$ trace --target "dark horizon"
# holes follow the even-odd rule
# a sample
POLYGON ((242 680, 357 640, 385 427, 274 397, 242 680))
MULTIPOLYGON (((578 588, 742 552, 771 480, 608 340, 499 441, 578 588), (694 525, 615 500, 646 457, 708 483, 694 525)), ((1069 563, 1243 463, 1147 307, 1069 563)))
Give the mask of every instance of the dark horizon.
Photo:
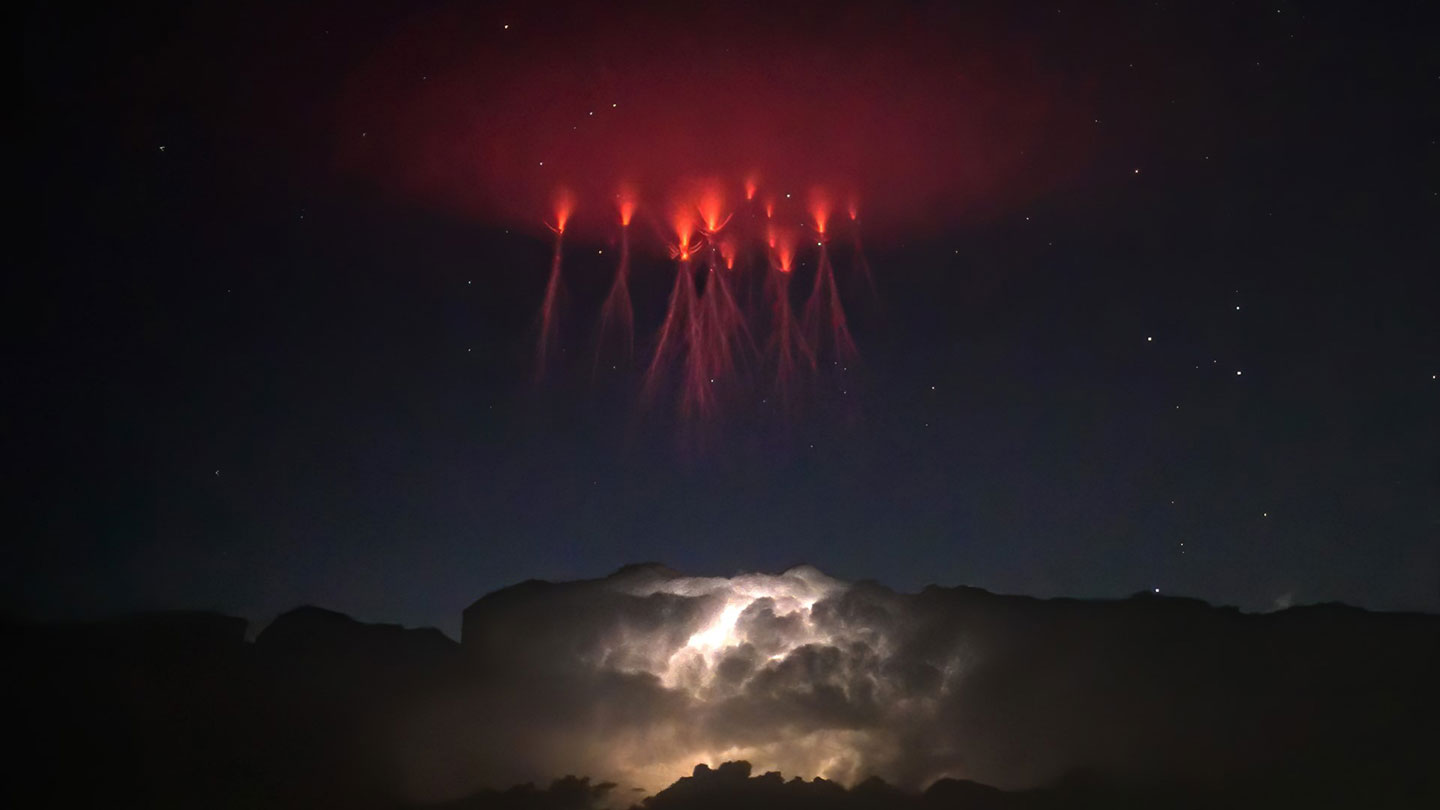
MULTIPOLYGON (((0 620, 10 625, 63 628, 140 621, 168 616, 209 615, 241 620, 245 623, 245 638, 251 641, 277 619, 298 612, 318 610, 370 625, 397 627, 406 630, 436 630, 452 641, 462 641, 461 623, 464 610, 487 597, 534 585, 566 585, 601 582, 637 569, 657 568, 688 577, 716 579, 750 576, 779 576, 796 569, 816 567, 804 562, 766 571, 736 571, 725 574, 679 570, 660 561, 647 561, 626 564, 593 577, 580 577, 572 580, 531 577, 479 593, 452 616, 429 624, 408 624, 380 616, 355 615, 331 605, 310 601, 298 603, 269 615, 248 616, 205 605, 142 607, 89 615, 51 616, 0 615, 0 620)), ((871 577, 846 584, 874 586, 902 595, 914 595, 931 589, 964 591, 1007 599, 1027 600, 1037 602, 1106 604, 1136 600, 1160 599, 1200 604, 1208 608, 1257 616, 1307 609, 1335 609, 1354 610, 1366 613, 1429 616, 1440 615, 1440 610, 1420 609, 1376 609, 1335 600, 1300 602, 1249 609, 1244 606, 1212 602, 1190 594, 1161 592, 1157 589, 1142 589, 1129 594, 1100 596, 1038 595, 995 591, 964 583, 930 582, 912 590, 898 589, 871 577)))
POLYGON ((703 807, 955 808, 1104 807, 1121 800, 1172 807, 1341 806, 1407 807, 1440 790, 1432 768, 1440 657, 1440 615, 1369 612, 1341 605, 1315 605, 1251 615, 1189 599, 1144 593, 1116 601, 1040 600, 959 587, 900 594, 874 584, 838 582, 811 568, 725 580, 687 577, 659 566, 639 564, 592 582, 520 582, 470 604, 458 643, 433 630, 366 623, 314 606, 288 611, 250 637, 243 619, 203 613, 152 614, 85 625, 5 625, 5 645, 16 652, 21 724, 38 760, 21 782, 46 795, 160 806, 237 802, 266 807, 484 808, 703 807))

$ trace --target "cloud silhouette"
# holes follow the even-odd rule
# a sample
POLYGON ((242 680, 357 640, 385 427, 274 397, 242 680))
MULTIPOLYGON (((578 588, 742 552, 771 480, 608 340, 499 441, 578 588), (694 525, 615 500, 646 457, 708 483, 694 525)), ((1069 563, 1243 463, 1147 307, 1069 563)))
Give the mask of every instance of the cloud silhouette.
MULTIPOLYGON (((1437 670, 1435 616, 1372 614, 1338 606, 1318 606, 1252 616, 1192 600, 1149 595, 1109 602, 1004 597, 969 588, 931 588, 903 595, 872 583, 840 583, 811 568, 725 579, 685 577, 657 566, 639 566, 600 580, 561 584, 529 583, 482 598, 464 613, 462 648, 490 681, 464 685, 455 696, 432 696, 429 712, 409 730, 425 739, 462 747, 499 769, 484 776, 493 782, 542 778, 562 770, 588 773, 655 791, 696 762, 751 761, 758 767, 855 784, 873 775, 914 791, 945 777, 969 779, 1010 789, 1033 788, 1081 768, 1126 778, 1206 780, 1291 760, 1344 759, 1381 740, 1395 741, 1395 756, 1408 757, 1412 712, 1435 712, 1435 695, 1422 686, 1437 670)), ((442 795, 465 787, 415 779, 416 795, 442 795)))
POLYGON ((157 614, 95 624, 5 627, 25 756, 16 778, 32 792, 75 802, 160 806, 534 807, 645 806, 1022 807, 1201 798, 1286 806, 1339 801, 1394 807, 1440 790, 1432 764, 1439 759, 1440 617, 1318 605, 1252 615, 1187 599, 1146 595, 1115 601, 1043 600, 936 586, 908 595, 869 582, 843 583, 811 568, 727 578, 691 578, 658 566, 631 566, 603 579, 565 583, 527 582, 483 597, 465 612, 460 644, 432 631, 366 624, 314 607, 283 614, 247 644, 242 620, 208 614, 157 614))

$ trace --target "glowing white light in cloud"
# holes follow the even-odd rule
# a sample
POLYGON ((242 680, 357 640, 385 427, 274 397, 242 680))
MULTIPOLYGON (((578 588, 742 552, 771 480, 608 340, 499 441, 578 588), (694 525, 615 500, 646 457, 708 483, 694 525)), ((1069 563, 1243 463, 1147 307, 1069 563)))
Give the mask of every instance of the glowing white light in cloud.
POLYGON ((746 574, 731 578, 709 577, 681 577, 658 579, 624 588, 631 595, 648 596, 658 593, 709 600, 715 603, 704 625, 690 636, 684 645, 670 654, 663 669, 654 672, 669 689, 685 686, 697 689, 709 687, 713 681, 716 668, 726 653, 748 645, 764 649, 768 661, 780 661, 795 649, 808 644, 831 644, 832 638, 817 627, 811 614, 813 606, 822 599, 842 593, 847 586, 811 567, 803 565, 778 575, 746 574), (766 634, 765 638, 751 637, 756 620, 784 620, 784 633, 766 634))

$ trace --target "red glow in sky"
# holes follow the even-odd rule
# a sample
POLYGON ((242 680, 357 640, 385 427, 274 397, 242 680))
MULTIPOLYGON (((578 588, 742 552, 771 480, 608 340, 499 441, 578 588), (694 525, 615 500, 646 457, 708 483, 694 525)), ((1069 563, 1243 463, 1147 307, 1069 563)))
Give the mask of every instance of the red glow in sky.
POLYGON ((633 219, 637 204, 637 197, 635 191, 628 186, 622 185, 617 195, 617 206, 622 227, 628 227, 633 219))
POLYGON ((666 202, 691 194, 696 178, 715 178, 698 200, 706 229, 715 231, 738 199, 765 199, 767 214, 809 218, 809 188, 864 196, 871 241, 902 238, 989 216, 1034 198, 1078 168, 1089 144, 1080 92, 1059 75, 1045 73, 1016 32, 1000 33, 943 6, 913 17, 890 7, 823 6, 800 12, 741 4, 712 9, 570 8, 563 14, 512 20, 505 30, 489 14, 463 6, 415 17, 352 78, 338 108, 338 167, 400 195, 492 224, 534 227, 559 185, 574 189, 577 212, 571 227, 599 237, 615 227, 606 203, 622 183, 632 183, 636 200, 658 202, 659 211, 639 203, 632 215, 667 224, 666 202))
POLYGON ((705 183, 699 193, 697 206, 708 233, 715 233, 722 229, 730 218, 724 209, 724 195, 723 188, 719 181, 710 181, 705 183))
POLYGON ((686 204, 680 203, 675 205, 671 222, 676 238, 676 242, 674 248, 677 258, 688 259, 693 253, 696 247, 693 241, 697 225, 691 207, 686 204))
POLYGON ((828 194, 824 189, 816 188, 811 190, 809 210, 816 232, 823 236, 826 232, 830 214, 831 205, 828 194))
POLYGON ((568 189, 562 188, 555 192, 553 205, 554 229, 557 233, 563 233, 566 229, 567 225, 575 206, 574 196, 568 189))
POLYGON ((719 241, 719 250, 727 269, 734 269, 737 256, 737 246, 734 239, 728 237, 719 241))
POLYGON ((791 272, 795 255, 795 239, 793 234, 785 232, 771 234, 771 244, 775 251, 777 265, 779 270, 786 273, 791 272))

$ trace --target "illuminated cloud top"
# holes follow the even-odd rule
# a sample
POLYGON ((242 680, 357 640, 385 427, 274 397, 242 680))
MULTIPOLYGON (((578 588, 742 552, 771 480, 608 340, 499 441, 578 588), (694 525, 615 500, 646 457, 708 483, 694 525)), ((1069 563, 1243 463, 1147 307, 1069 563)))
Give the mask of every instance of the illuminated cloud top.
POLYGON ((625 590, 639 597, 661 593, 705 600, 709 604, 702 626, 688 637, 679 649, 664 648, 664 664, 645 671, 658 677, 664 686, 683 690, 699 698, 712 699, 737 690, 745 684, 745 674, 768 662, 782 662, 799 648, 809 645, 833 645, 837 640, 812 612, 817 602, 842 592, 846 586, 811 567, 800 567, 779 575, 745 574, 732 579, 681 577, 628 586, 625 590))
POLYGON ((1364 737, 1354 730, 1405 722, 1402 717, 1359 711, 1352 695, 1377 690, 1405 693, 1409 679, 1436 663, 1415 639, 1434 631, 1434 617, 1375 614, 1324 606, 1251 616, 1192 600, 1146 594, 1119 601, 1042 600, 1000 596, 969 588, 935 588, 903 595, 872 583, 843 583, 809 567, 729 578, 689 577, 656 565, 628 567, 605 579, 566 583, 529 582, 488 595, 465 611, 462 645, 470 667, 452 690, 431 690, 405 717, 394 748, 407 795, 428 801, 462 796, 479 786, 548 780, 558 773, 581 773, 655 791, 702 763, 746 759, 759 771, 825 777, 850 785, 874 775, 915 790, 944 777, 966 778, 1011 789, 1044 785, 1077 769, 1093 769, 1127 778, 1201 780, 1250 768, 1306 739, 1323 740, 1340 757, 1364 737), (1243 661, 1290 662, 1236 672, 1243 661), (1303 664, 1318 657, 1330 662, 1320 674, 1303 664), (1288 688, 1303 673, 1304 691, 1288 688))
POLYGON ((893 730, 920 725, 949 687, 946 673, 959 671, 952 651, 943 651, 926 669, 924 686, 900 675, 903 640, 896 634, 897 604, 872 587, 856 588, 805 565, 776 575, 751 573, 729 578, 683 576, 658 566, 637 566, 603 580, 554 586, 535 582, 484 598, 466 613, 465 645, 473 650, 509 649, 517 666, 530 673, 558 673, 575 691, 619 689, 626 697, 595 698, 603 704, 634 699, 635 714, 596 707, 606 719, 604 736, 583 746, 582 759, 597 772, 622 776, 651 790, 664 786, 695 763, 746 759, 765 766, 853 781, 903 753, 893 730))

